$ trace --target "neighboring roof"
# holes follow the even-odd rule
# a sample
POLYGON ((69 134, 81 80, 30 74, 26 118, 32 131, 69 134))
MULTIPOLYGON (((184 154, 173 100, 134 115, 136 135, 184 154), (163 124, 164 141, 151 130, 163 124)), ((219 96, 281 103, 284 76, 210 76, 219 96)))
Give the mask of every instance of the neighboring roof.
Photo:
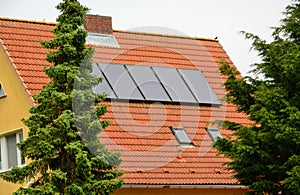
POLYGON ((49 53, 47 49, 42 48, 40 41, 44 40, 48 40, 54 37, 51 31, 55 25, 54 23, 47 23, 31 21, 27 21, 12 19, 0 18, 0 39, 1 43, 10 59, 16 72, 20 77, 23 82, 22 83, 26 90, 30 95, 35 94, 40 91, 43 85, 49 82, 50 80, 43 71, 43 68, 50 65, 45 59, 46 54, 49 53))
MULTIPOLYGON (((212 142, 205 130, 209 122, 218 119, 228 119, 244 124, 248 123, 246 116, 235 111, 235 107, 224 103, 219 107, 213 107, 206 105, 139 102, 124 102, 114 101, 106 101, 109 109, 104 118, 111 120, 111 125, 100 136, 102 142, 107 144, 108 148, 117 150, 122 152, 122 160, 121 169, 125 171, 125 184, 148 185, 190 185, 219 184, 230 185, 237 184, 236 180, 231 178, 232 174, 224 169, 221 164, 229 160, 221 156, 217 156, 217 151, 211 147, 212 142), (169 126, 183 126, 191 139, 195 147, 180 148, 169 126)), ((201 70, 218 97, 222 98, 225 94, 222 84, 224 80, 218 72, 218 57, 222 57, 232 64, 225 51, 217 40, 145 33, 122 31, 113 31, 114 36, 121 48, 113 47, 96 46, 94 57, 94 62, 102 62, 106 63, 170 67, 186 69, 197 69, 201 70)), ((48 51, 40 46, 40 41, 53 38, 51 30, 55 27, 55 23, 50 23, 0 18, 0 38, 1 44, 12 63, 13 67, 20 78, 21 83, 28 94, 32 95, 37 93, 43 85, 50 81, 43 71, 43 67, 51 65, 44 59, 48 51)), ((231 134, 226 130, 221 130, 222 135, 231 134)))

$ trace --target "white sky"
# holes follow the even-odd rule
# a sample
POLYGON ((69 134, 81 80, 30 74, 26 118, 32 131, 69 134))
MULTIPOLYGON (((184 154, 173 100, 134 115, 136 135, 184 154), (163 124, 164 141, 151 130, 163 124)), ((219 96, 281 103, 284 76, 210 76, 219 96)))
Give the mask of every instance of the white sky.
MULTIPOLYGON (((260 61, 255 52, 249 51, 251 46, 250 42, 245 40, 243 36, 238 33, 242 30, 253 33, 269 41, 272 30, 270 28, 278 25, 285 7, 290 3, 290 0, 80 0, 81 3, 91 9, 90 13, 95 14, 112 16, 113 24, 113 29, 118 30, 142 29, 148 26, 152 26, 149 30, 161 33, 168 31, 171 33, 178 32, 176 33, 192 36, 208 38, 214 38, 218 35, 218 39, 228 54, 231 59, 243 75, 250 70, 249 65, 260 61)), ((44 21, 54 21, 59 14, 55 7, 61 0, 0 0, 0 17, 6 17, 44 21)))

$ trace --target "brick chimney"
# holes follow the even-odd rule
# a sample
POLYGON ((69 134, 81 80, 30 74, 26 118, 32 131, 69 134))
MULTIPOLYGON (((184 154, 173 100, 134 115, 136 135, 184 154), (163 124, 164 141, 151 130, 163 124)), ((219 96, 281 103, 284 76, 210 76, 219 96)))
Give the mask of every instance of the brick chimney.
POLYGON ((109 16, 91 15, 86 15, 85 20, 86 18, 86 21, 84 25, 85 29, 89 32, 97 33, 102 34, 112 34, 113 30, 112 29, 112 18, 109 16))

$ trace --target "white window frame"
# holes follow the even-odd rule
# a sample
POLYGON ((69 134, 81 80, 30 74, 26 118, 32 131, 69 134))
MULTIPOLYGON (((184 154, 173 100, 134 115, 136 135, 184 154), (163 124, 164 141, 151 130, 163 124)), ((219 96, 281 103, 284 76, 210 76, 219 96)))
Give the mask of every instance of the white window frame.
MULTIPOLYGON (((17 129, 11 131, 5 132, 1 134, 0 135, 1 156, 1 160, 0 173, 3 172, 9 171, 11 168, 10 166, 9 168, 8 155, 8 150, 7 137, 14 135, 16 136, 16 143, 18 143, 23 140, 20 140, 20 134, 23 134, 23 138, 24 140, 24 136, 23 129, 17 129)), ((26 163, 22 163, 22 157, 21 152, 16 145, 17 155, 17 166, 19 167, 25 164, 26 163)))

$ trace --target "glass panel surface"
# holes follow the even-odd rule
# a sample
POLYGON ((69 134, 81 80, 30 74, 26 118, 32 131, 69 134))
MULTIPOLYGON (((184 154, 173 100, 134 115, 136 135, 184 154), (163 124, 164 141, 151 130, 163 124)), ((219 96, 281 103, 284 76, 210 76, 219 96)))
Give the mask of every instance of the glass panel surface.
POLYGON ((192 144, 192 143, 189 137, 185 131, 183 127, 179 126, 172 126, 170 127, 177 140, 180 143, 178 144, 182 144, 186 145, 185 144, 189 145, 192 144))
POLYGON ((191 142, 190 138, 188 136, 184 130, 175 130, 174 133, 175 131, 175 135, 180 144, 190 144, 191 142))
POLYGON ((218 139, 222 138, 222 134, 221 136, 219 129, 215 128, 208 128, 207 131, 209 135, 214 142, 218 140, 216 139, 218 139))
POLYGON ((218 99, 218 98, 200 70, 196 70, 178 69, 180 73, 191 90, 197 99, 199 103, 218 104, 220 104, 220 102, 218 99))
POLYGON ((88 35, 86 39, 86 43, 89 44, 104 46, 115 47, 121 48, 120 47, 117 41, 114 36, 115 35, 107 34, 90 33, 88 33, 88 35))
POLYGON ((180 102, 197 102, 190 91, 178 72, 177 73, 177 69, 171 68, 153 67, 154 70, 160 80, 169 94, 173 101, 180 102))
POLYGON ((99 66, 95 63, 93 65, 93 70, 92 74, 95 75, 99 76, 99 77, 103 78, 101 83, 96 86, 93 87, 93 92, 97 94, 102 94, 104 93, 108 95, 107 97, 110 98, 116 98, 116 97, 113 91, 109 85, 106 79, 104 78, 99 66))
POLYGON ((118 65, 110 64, 108 65, 100 64, 100 66, 108 81, 114 90, 114 91, 119 99, 131 99, 144 100, 144 99, 138 88, 126 70, 124 65, 118 65))
POLYGON ((130 73, 137 84, 141 90, 146 100, 168 101, 171 101, 165 90, 155 75, 151 68, 152 67, 144 66, 133 66, 127 65, 127 67, 130 73))
POLYGON ((6 137, 7 141, 8 160, 8 168, 10 168, 14 166, 17 166, 18 165, 17 160, 17 156, 16 139, 16 135, 11 135, 13 136, 8 136, 6 137))

